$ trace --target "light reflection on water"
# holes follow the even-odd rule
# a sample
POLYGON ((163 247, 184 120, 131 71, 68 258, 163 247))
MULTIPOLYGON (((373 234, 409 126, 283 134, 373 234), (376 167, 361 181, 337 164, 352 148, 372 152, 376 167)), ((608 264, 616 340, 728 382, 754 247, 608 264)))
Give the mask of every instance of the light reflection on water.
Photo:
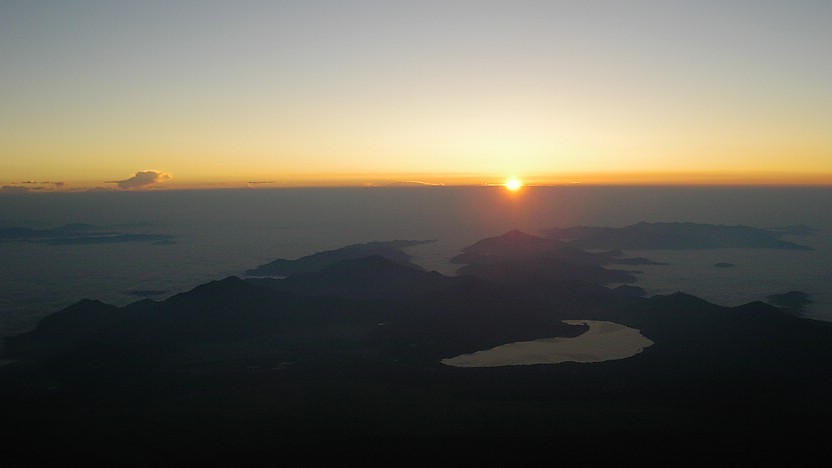
POLYGON ((557 364, 565 362, 591 363, 625 359, 639 354, 646 348, 652 345, 652 341, 642 335, 639 330, 612 322, 589 320, 564 320, 565 323, 576 325, 588 324, 589 330, 575 337, 543 339, 510 343, 489 349, 442 360, 443 364, 455 367, 489 367, 546 364, 557 364))

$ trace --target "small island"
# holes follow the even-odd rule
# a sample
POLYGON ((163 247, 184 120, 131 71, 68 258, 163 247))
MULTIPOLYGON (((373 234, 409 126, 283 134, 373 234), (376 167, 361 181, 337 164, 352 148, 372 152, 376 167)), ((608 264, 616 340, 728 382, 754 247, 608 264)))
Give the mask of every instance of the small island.
POLYGON ((773 294, 766 297, 767 302, 775 306, 780 307, 799 312, 805 310, 806 306, 813 303, 808 294, 801 291, 788 291, 790 292, 779 294, 773 294))

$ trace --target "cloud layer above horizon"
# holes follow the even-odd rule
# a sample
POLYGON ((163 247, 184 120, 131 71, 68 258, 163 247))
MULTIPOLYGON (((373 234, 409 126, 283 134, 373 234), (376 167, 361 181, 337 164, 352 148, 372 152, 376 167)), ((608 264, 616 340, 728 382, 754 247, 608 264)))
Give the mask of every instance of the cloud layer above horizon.
POLYGON ((138 171, 131 177, 124 180, 114 181, 110 181, 107 183, 115 183, 118 189, 125 190, 144 189, 155 185, 163 181, 169 180, 173 177, 169 174, 161 171, 151 170, 147 170, 143 171, 138 171))

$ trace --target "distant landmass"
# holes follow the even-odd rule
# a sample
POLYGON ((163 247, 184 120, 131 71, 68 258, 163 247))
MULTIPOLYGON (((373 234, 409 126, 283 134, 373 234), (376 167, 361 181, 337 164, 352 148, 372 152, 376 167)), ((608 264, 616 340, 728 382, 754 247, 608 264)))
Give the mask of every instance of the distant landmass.
POLYGON ((778 229, 763 229, 739 225, 732 226, 690 223, 689 222, 657 223, 641 222, 621 228, 583 226, 564 228, 555 228, 544 231, 544 236, 555 240, 568 241, 569 245, 585 249, 651 250, 656 249, 685 250, 724 248, 759 248, 805 250, 811 250, 810 247, 779 239, 782 235, 799 233, 805 236, 813 233, 812 229, 806 226, 791 227, 778 229))
POLYGON ((561 240, 532 235, 518 230, 513 230, 498 236, 484 239, 462 249, 462 253, 452 258, 451 263, 474 265, 483 265, 503 262, 520 261, 543 258, 559 260, 572 265, 597 266, 612 264, 639 265, 648 264, 656 265, 660 263, 641 257, 626 258, 621 250, 612 250, 604 252, 589 252, 572 246, 568 243, 561 240))
POLYGON ((370 256, 379 256, 399 264, 413 268, 421 268, 410 261, 411 256, 401 250, 405 248, 433 242, 433 240, 395 240, 391 241, 377 241, 350 245, 337 249, 319 252, 294 260, 278 259, 246 271, 245 274, 251 276, 268 276, 283 277, 294 274, 319 271, 337 262, 345 260, 354 260, 370 256))
POLYGON ((115 233, 104 235, 87 235, 75 237, 61 237, 48 239, 47 243, 51 245, 80 245, 103 244, 134 242, 150 242, 157 245, 166 245, 174 243, 173 238, 175 236, 159 234, 124 234, 115 233))
POLYGON ((818 234, 818 229, 805 225, 802 224, 798 225, 770 228, 766 229, 767 231, 781 235, 798 236, 814 236, 818 234))
POLYGON ((164 295, 170 291, 164 290, 132 290, 127 292, 128 295, 140 297, 146 297, 164 295))
POLYGON ((174 236, 165 234, 127 233, 116 231, 108 231, 92 225, 80 223, 73 223, 51 229, 34 229, 22 227, 13 227, 0 229, 0 241, 11 242, 15 241, 22 242, 40 242, 52 245, 81 245, 135 242, 149 242, 159 245, 175 244, 174 236))
POLYGON ((799 312, 805 309, 805 307, 813 302, 807 293, 800 291, 791 291, 786 293, 769 295, 766 299, 768 303, 794 311, 799 312))
MULTIPOLYGON (((371 242, 272 264, 267 273, 285 278, 227 277, 160 300, 142 299, 121 308, 88 298, 44 317, 33 330, 4 340, 0 370, 0 402, 9 456, 26 454, 31 459, 124 461, 140 464, 170 462, 272 461, 334 453, 341 457, 403 457, 428 461, 449 453, 495 456, 548 456, 561 462, 683 461, 748 459, 800 461, 812 439, 824 440, 832 411, 832 324, 801 318, 793 309, 809 299, 804 293, 792 292, 735 307, 716 305, 683 292, 647 297, 637 285, 637 274, 605 267, 623 256, 621 251, 588 252, 567 241, 512 231, 468 246, 454 260, 462 265, 458 276, 448 276, 416 267, 400 249, 428 241, 371 242), (605 339, 603 330, 626 331, 610 338, 636 334, 650 345, 614 360, 593 363, 594 353, 555 364, 455 367, 442 361, 516 343, 582 337, 582 344, 605 339), (607 324, 587 336, 589 320, 607 324)), ((135 291, 149 297, 163 291, 135 291)))
POLYGON ((251 283, 265 286, 271 289, 306 295, 324 295, 351 298, 402 298, 445 289, 458 282, 457 278, 447 277, 435 272, 427 272, 420 268, 405 262, 394 261, 380 255, 372 255, 365 257, 337 261, 326 266, 320 270, 296 273, 283 279, 257 278, 250 279, 251 283))
POLYGON ((46 238, 56 238, 69 236, 86 235, 102 235, 107 233, 96 232, 97 228, 91 225, 80 223, 74 223, 65 225, 61 227, 50 229, 34 229, 22 227, 13 227, 0 229, 0 239, 5 240, 20 240, 46 238))

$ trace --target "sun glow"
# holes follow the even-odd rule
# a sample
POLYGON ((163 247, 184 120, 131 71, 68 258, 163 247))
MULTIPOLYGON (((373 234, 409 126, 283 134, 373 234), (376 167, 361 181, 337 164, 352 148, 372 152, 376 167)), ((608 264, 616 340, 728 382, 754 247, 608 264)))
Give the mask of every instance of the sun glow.
POLYGON ((516 178, 511 178, 506 181, 504 185, 508 190, 514 192, 520 190, 523 186, 523 182, 520 180, 516 178))

